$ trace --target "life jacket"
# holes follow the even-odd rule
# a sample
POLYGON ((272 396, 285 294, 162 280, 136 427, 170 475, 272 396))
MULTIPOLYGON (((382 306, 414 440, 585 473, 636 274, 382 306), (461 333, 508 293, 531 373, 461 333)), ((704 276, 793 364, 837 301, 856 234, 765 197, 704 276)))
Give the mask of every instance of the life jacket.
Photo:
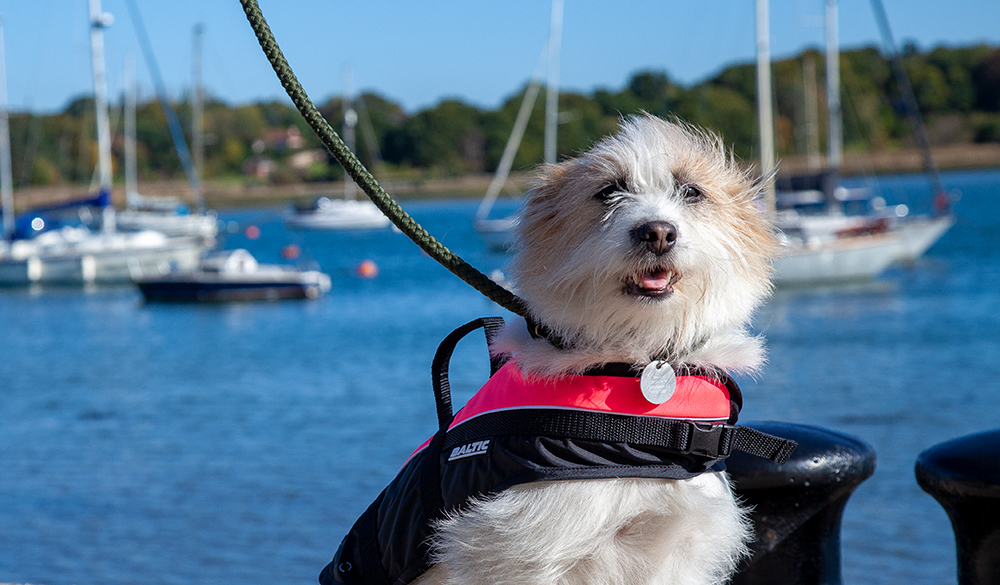
POLYGON ((451 333, 439 347, 432 366, 439 431, 413 453, 389 485, 358 519, 319 578, 321 584, 403 585, 412 582, 432 565, 428 543, 434 521, 466 504, 470 499, 496 493, 512 486, 539 481, 620 478, 688 479, 704 472, 725 470, 724 460, 734 448, 782 462, 786 461, 796 443, 735 424, 743 400, 737 384, 721 370, 692 368, 682 369, 671 397, 663 404, 651 404, 640 393, 639 373, 628 364, 610 364, 578 375, 546 378, 524 374, 514 361, 491 356, 491 377, 456 415, 452 416, 448 368, 451 354, 459 339, 476 328, 485 328, 488 345, 503 323, 501 318, 476 319, 451 333))

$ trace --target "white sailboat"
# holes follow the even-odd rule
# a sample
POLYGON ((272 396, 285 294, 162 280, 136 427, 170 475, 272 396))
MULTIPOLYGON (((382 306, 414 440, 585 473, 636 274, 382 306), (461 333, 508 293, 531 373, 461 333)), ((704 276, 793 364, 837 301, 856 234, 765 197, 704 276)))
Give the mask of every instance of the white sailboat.
POLYGON ((203 210, 204 205, 200 181, 203 156, 203 105, 201 79, 201 41, 202 29, 200 25, 195 28, 193 45, 192 140, 194 153, 192 174, 196 179, 191 184, 199 209, 193 212, 177 196, 144 196, 139 193, 137 186, 135 113, 136 109, 136 94, 133 62, 130 58, 126 65, 125 144, 125 171, 126 207, 117 214, 117 228, 122 231, 156 230, 170 236, 192 236, 202 238, 209 244, 213 243, 218 231, 217 214, 211 210, 203 210))
POLYGON ((541 84, 540 70, 545 61, 540 57, 538 68, 526 90, 511 133, 506 144, 496 171, 477 210, 474 221, 474 227, 489 248, 501 252, 509 250, 512 244, 512 233, 517 221, 516 216, 512 215, 498 218, 489 218, 490 213, 497 198, 504 187, 539 92, 541 84))
MULTIPOLYGON (((204 249, 204 244, 197 238, 169 238, 162 233, 148 230, 134 233, 122 233, 115 228, 115 210, 110 204, 104 207, 101 232, 95 232, 83 227, 67 227, 42 233, 34 238, 6 242, 0 257, 0 286, 21 286, 37 284, 54 284, 76 286, 100 283, 117 284, 129 282, 138 276, 168 272, 172 268, 194 268, 204 249)), ((106 84, 104 69, 103 28, 110 25, 113 19, 101 10, 100 0, 89 0, 96 116, 97 122, 100 189, 110 196, 111 188, 111 157, 106 84)), ((2 109, 6 111, 6 94, 4 90, 2 109)), ((0 164, 0 170, 9 169, 8 164, 0 164)), ((5 173, 4 181, 10 181, 9 173, 5 173)))
POLYGON ((557 134, 559 85, 558 74, 563 8, 563 0, 553 0, 552 7, 549 39, 539 58, 538 64, 526 91, 497 169, 484 197, 475 215, 474 226, 489 248, 498 251, 508 251, 512 245, 512 233, 517 221, 514 215, 498 218, 489 218, 490 213, 495 202, 506 182, 540 89, 542 68, 545 64, 544 57, 548 55, 545 125, 543 159, 547 164, 556 162, 557 151, 556 142, 557 134))
MULTIPOLYGON (((356 199, 356 186, 352 178, 344 171, 344 190, 342 198, 323 196, 317 198, 305 205, 296 205, 290 208, 285 217, 285 223, 290 228, 300 230, 320 230, 325 231, 382 229, 388 226, 390 221, 372 201, 356 199)), ((354 107, 352 72, 346 65, 343 70, 344 86, 344 119, 342 131, 345 145, 351 150, 355 149, 355 131, 358 121, 358 114, 354 107)))
MULTIPOLYGON (((838 20, 836 0, 826 0, 828 136, 828 170, 812 189, 775 196, 773 181, 769 186, 766 204, 782 234, 784 247, 782 255, 774 262, 776 283, 784 286, 872 279, 894 263, 911 262, 925 252, 955 221, 949 213, 936 216, 910 216, 907 206, 878 209, 852 215, 844 213, 842 204, 852 199, 874 200, 870 193, 859 194, 836 184, 842 160, 841 113, 840 106, 838 20), (782 199, 789 201, 820 201, 824 212, 817 214, 803 214, 793 209, 776 210, 776 201, 782 199)), ((768 21, 768 0, 757 0, 758 108, 761 139, 761 167, 767 173, 774 169, 774 155, 768 21)))

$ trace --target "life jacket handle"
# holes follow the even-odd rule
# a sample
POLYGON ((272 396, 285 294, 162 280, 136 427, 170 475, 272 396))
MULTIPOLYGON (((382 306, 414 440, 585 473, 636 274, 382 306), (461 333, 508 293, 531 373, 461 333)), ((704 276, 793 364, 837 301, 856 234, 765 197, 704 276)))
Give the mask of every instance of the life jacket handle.
MULTIPOLYGON (((446 430, 453 420, 452 402, 450 389, 449 374, 450 360, 457 343, 469 333, 480 328, 484 329, 488 348, 492 349, 494 340, 504 325, 504 320, 500 317, 482 317, 474 320, 452 331, 439 345, 432 362, 432 379, 439 429, 446 430)), ((491 350, 490 354, 491 376, 509 359, 507 355, 494 355, 491 350)))

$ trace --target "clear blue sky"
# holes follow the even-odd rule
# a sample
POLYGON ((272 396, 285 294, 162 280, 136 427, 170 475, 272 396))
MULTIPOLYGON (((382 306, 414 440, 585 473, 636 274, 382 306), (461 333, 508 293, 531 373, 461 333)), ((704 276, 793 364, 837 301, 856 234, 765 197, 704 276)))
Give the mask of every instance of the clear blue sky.
MULTIPOLYGON (((528 80, 549 32, 549 0, 510 0, 483 2, 472 0, 258 0, 294 70, 313 99, 319 102, 342 91, 342 66, 350 63, 356 89, 376 91, 412 112, 432 105, 449 96, 483 107, 494 108, 528 80)), ((560 85, 569 90, 588 92, 598 87, 620 89, 632 73, 644 69, 665 70, 672 79, 686 84, 702 80, 730 64, 754 59, 754 0, 565 0, 560 85)), ((183 96, 191 87, 192 35, 196 23, 204 26, 204 83, 210 94, 235 105, 267 98, 287 99, 260 50, 237 0, 138 0, 171 96, 183 96)), ((9 102, 12 109, 49 112, 63 108, 70 99, 91 91, 87 0, 0 0, 0 13, 5 29, 9 102)), ((898 42, 913 40, 922 48, 985 42, 1000 46, 1000 0, 883 0, 898 42)), ((776 59, 822 43, 823 0, 771 0, 772 50, 776 59)), ((153 89, 124 0, 104 0, 103 9, 116 17, 105 37, 111 94, 121 93, 123 64, 127 53, 136 56, 141 94, 151 97, 153 89)), ((840 0, 841 44, 847 48, 880 42, 869 0, 840 0)))

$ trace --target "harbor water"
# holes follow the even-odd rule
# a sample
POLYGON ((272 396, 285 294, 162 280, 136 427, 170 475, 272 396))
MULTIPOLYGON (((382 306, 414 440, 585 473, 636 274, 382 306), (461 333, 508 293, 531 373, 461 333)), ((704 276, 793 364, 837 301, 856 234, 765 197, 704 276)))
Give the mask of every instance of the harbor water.
MULTIPOLYGON (((227 248, 246 247, 263 262, 279 262, 282 248, 293 243, 333 278, 333 291, 319 300, 218 305, 145 305, 134 288, 0 290, 0 582, 55 584, 310 584, 333 555, 342 536, 410 454, 436 427, 429 368, 436 345, 450 330, 480 315, 508 315, 442 268, 399 233, 295 233, 286 231, 276 210, 220 212, 223 220, 260 227, 260 238, 250 240, 241 228, 225 240, 227 248), (360 278, 354 270, 363 260, 372 260, 380 271, 375 278, 360 278)), ((760 379, 740 379, 746 402, 741 420, 776 420, 818 425, 854 435, 872 443, 878 455, 877 471, 854 493, 845 510, 842 549, 844 583, 932 585, 956 583, 954 540, 945 512, 917 486, 912 467, 919 452, 939 442, 1000 425, 1000 171, 946 173, 945 185, 961 191, 956 226, 914 266, 892 269, 872 283, 778 291, 756 317, 754 328, 768 338, 770 362, 760 379)), ((486 273, 503 268, 505 257, 488 252, 471 228, 476 201, 416 202, 403 206, 443 242, 486 273)), ((459 403, 486 379, 488 368, 483 339, 469 336, 452 359, 453 386, 459 403)), ((879 179, 885 199, 919 208, 930 199, 925 179, 909 175, 879 179)))

